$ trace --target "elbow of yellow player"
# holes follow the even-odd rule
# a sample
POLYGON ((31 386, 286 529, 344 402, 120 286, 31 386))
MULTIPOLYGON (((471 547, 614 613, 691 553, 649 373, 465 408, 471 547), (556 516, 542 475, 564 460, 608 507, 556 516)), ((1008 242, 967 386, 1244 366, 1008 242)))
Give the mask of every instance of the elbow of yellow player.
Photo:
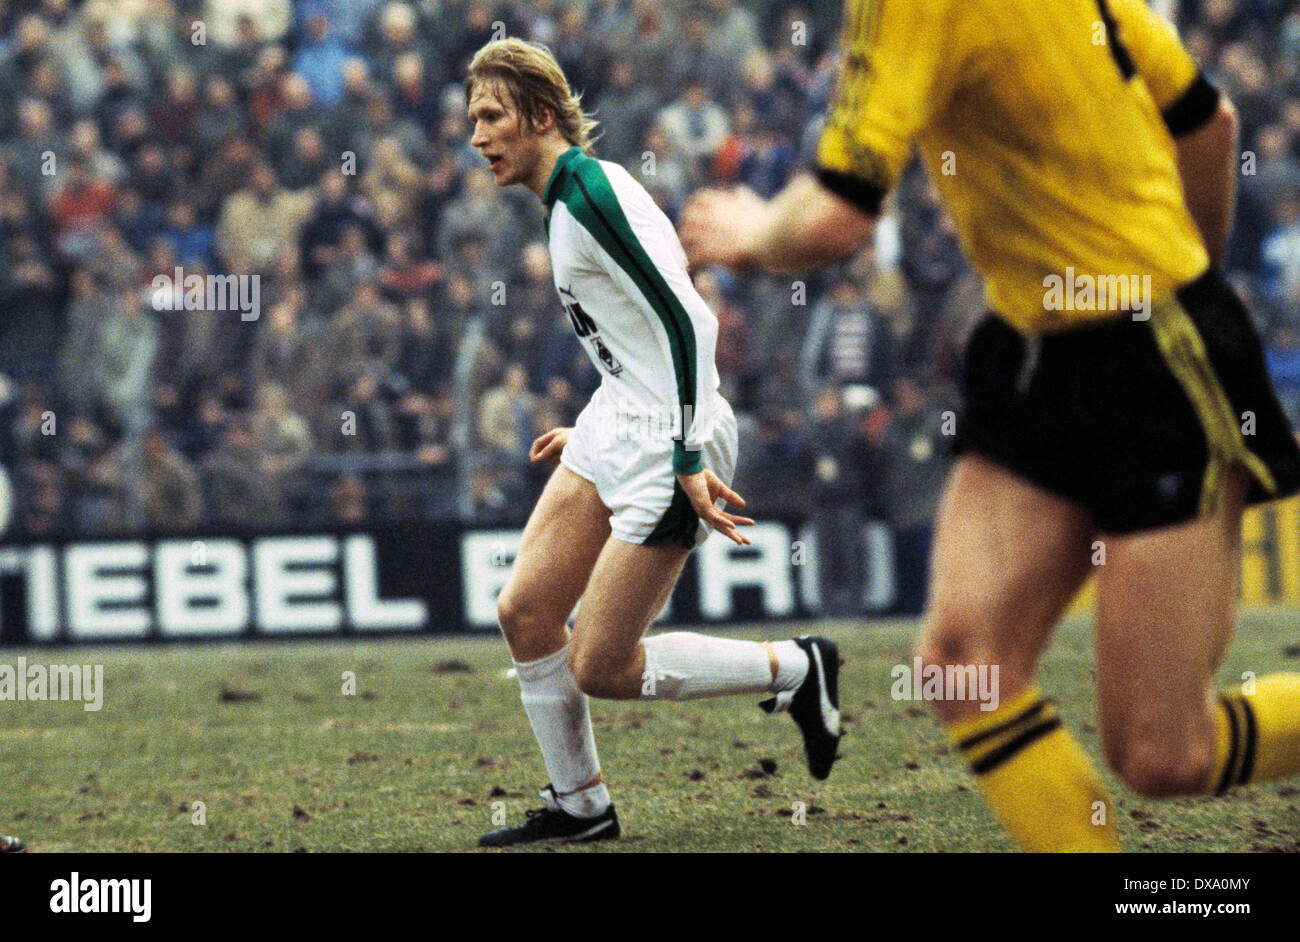
POLYGON ((1216 120, 1223 120, 1235 127, 1239 124, 1239 116, 1236 108, 1229 96, 1221 93, 1220 96, 1216 116, 1216 120))
POLYGON ((875 219, 854 215, 831 222, 825 229, 825 245, 824 250, 828 261, 835 261, 846 258, 863 246, 874 231, 875 219))
MULTIPOLYGON (((816 176, 800 176, 773 204, 769 224, 758 240, 755 255, 763 267, 781 274, 790 274, 821 267, 847 257, 860 247, 873 232, 879 208, 880 194, 867 194, 868 205, 827 185, 824 172, 816 176)), ((857 198, 866 190, 861 188, 852 194, 857 198)))
POLYGON ((1227 136, 1232 140, 1236 140, 1239 132, 1240 122, 1238 113, 1234 105, 1226 95, 1221 95, 1214 121, 1222 126, 1227 136))

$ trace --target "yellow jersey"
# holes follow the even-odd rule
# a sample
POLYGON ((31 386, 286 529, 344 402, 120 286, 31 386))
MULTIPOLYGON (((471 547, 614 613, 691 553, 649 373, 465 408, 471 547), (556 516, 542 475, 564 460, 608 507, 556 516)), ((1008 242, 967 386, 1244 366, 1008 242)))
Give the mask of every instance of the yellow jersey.
POLYGON ((1173 30, 1140 0, 848 0, 839 86, 817 149, 817 176, 827 188, 873 212, 917 148, 954 221, 969 259, 985 277, 989 306, 1022 331, 1052 330, 1115 316, 1138 305, 1102 290, 1061 300, 1056 288, 1123 280, 1143 285, 1148 305, 1201 275, 1210 263, 1201 235, 1185 204, 1173 136, 1194 130, 1214 115, 1219 99, 1173 30))

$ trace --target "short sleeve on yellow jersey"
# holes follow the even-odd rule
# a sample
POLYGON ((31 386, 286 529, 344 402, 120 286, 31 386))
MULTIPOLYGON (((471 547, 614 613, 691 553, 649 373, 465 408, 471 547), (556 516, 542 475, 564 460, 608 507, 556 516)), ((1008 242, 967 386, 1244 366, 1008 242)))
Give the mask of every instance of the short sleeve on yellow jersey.
POLYGON ((957 64, 948 57, 949 33, 946 27, 952 3, 962 0, 851 0, 846 4, 841 71, 836 95, 818 144, 816 163, 818 179, 830 190, 872 214, 878 212, 882 198, 899 177, 911 153, 916 136, 944 105, 957 64))
POLYGON ((1219 94, 1200 71, 1195 60, 1183 45, 1172 26, 1149 8, 1144 0, 1106 0, 1119 30, 1119 39, 1129 50, 1137 70, 1162 113, 1167 127, 1175 137, 1197 130, 1213 116, 1219 103, 1219 94))

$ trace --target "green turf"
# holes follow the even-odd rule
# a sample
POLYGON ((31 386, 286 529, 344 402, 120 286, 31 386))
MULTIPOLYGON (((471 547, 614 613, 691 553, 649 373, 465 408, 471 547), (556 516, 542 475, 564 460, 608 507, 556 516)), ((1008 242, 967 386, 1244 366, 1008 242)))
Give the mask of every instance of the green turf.
MULTIPOLYGON (((358 850, 452 851, 469 849, 492 822, 495 801, 517 822, 545 778, 499 638, 438 641, 4 651, 0 662, 103 663, 106 689, 102 712, 85 712, 78 703, 0 703, 0 829, 25 837, 36 851, 358 850), (357 695, 342 695, 342 672, 355 671, 357 695), (206 825, 191 823, 199 800, 206 806, 206 825)), ((797 735, 788 717, 762 715, 751 698, 683 703, 592 704, 604 768, 616 798, 625 836, 598 851, 813 850, 933 851, 1010 850, 924 704, 892 701, 890 667, 908 660, 914 622, 837 622, 823 628, 840 643, 846 660, 842 684, 847 733, 831 780, 816 784, 806 773, 797 735), (795 823, 793 811, 805 807, 806 823, 795 823)), ((1226 798, 1158 802, 1136 799, 1112 782, 1124 841, 1132 850, 1300 850, 1300 783, 1261 786, 1226 798)), ((1068 725, 1097 756, 1091 688, 1091 626, 1078 618, 1064 625, 1045 664, 1042 685, 1058 698, 1068 725)), ((1250 671, 1299 670, 1294 612, 1247 613, 1220 677, 1226 683, 1250 671)), ((779 638, 812 625, 731 631, 736 637, 779 638)))

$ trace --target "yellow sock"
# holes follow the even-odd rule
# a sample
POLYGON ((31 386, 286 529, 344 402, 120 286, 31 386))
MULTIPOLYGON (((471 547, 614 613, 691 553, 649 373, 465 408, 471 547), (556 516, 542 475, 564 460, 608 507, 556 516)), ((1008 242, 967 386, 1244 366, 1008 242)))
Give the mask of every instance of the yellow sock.
POLYGON ((1119 852, 1120 848, 1112 821, 1113 808, 1097 773, 1084 751, 1062 726, 1054 704, 1044 698, 1035 684, 993 711, 952 724, 948 732, 974 771, 987 803, 1023 850, 1034 852, 1119 852))
POLYGON ((1300 673, 1276 673, 1257 678, 1253 694, 1244 694, 1238 687, 1223 691, 1219 698, 1219 709, 1215 710, 1217 741, 1215 772, 1209 784, 1215 794, 1222 794, 1233 786, 1281 779, 1300 772, 1300 673))

